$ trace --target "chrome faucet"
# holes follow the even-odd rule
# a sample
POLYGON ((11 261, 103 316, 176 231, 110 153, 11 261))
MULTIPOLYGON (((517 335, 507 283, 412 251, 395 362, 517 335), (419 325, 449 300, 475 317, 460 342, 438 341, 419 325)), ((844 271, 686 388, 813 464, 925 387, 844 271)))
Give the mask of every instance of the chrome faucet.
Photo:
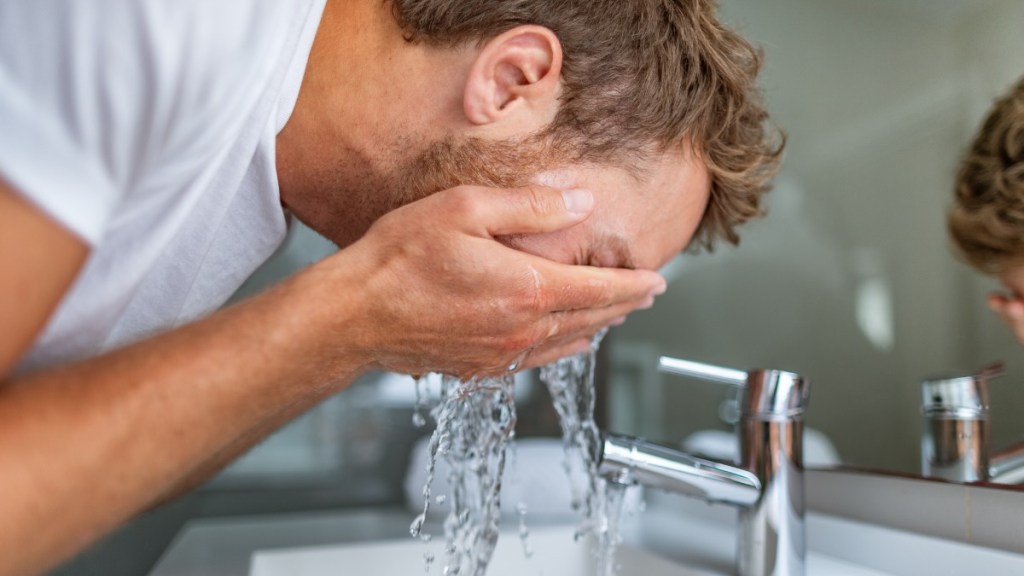
POLYGON ((778 370, 755 370, 746 372, 677 359, 662 357, 658 363, 661 371, 734 385, 742 388, 739 440, 741 461, 737 465, 707 460, 641 440, 608 434, 604 438, 600 472, 607 480, 627 484, 637 483, 703 499, 707 501, 735 505, 740 511, 737 562, 739 576, 801 576, 805 573, 804 482, 802 445, 803 415, 808 402, 809 383, 798 375, 778 370))
POLYGON ((990 410, 988 388, 989 381, 1003 374, 1003 363, 995 363, 969 375, 929 378, 921 382, 923 427, 921 455, 921 469, 924 476, 962 482, 983 482, 1020 483, 1024 474, 1024 444, 1018 444, 994 455, 990 448, 990 410))

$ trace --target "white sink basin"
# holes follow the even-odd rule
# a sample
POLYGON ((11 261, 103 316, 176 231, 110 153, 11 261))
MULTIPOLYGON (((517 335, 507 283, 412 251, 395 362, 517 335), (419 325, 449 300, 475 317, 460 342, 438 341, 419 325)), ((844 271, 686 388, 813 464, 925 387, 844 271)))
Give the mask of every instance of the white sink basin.
MULTIPOLYGON (((410 539, 348 545, 257 552, 253 557, 250 576, 337 576, 342 567, 347 574, 372 574, 376 576, 405 576, 425 573, 424 555, 429 552, 441 559, 441 543, 423 544, 410 539)), ((529 559, 525 557, 520 539, 516 533, 506 533, 502 535, 487 573, 488 576, 598 576, 596 564, 588 543, 574 543, 572 526, 561 527, 538 529, 531 533, 529 544, 533 554, 529 559)), ((617 558, 620 576, 726 576, 729 572, 688 567, 665 559, 655 554, 624 545, 620 547, 617 558)), ((808 576, 881 576, 885 574, 812 553, 808 559, 808 576)), ((441 566, 434 565, 429 573, 441 574, 441 566)), ((724 538, 732 538, 731 534, 725 533, 724 538)), ((719 534, 709 535, 717 539, 719 534)))
MULTIPOLYGON (((429 573, 441 574, 442 543, 425 544, 410 539, 353 545, 257 552, 253 557, 250 576, 336 576, 343 566, 344 573, 403 576, 425 573, 425 553, 435 554, 437 560, 429 573)), ((572 526, 533 530, 528 540, 532 556, 526 559, 521 541, 516 533, 503 533, 488 570, 487 576, 595 576, 598 571, 588 543, 574 543, 572 526)), ((621 575, 666 576, 720 576, 716 573, 690 569, 628 546, 621 546, 617 558, 621 575)))

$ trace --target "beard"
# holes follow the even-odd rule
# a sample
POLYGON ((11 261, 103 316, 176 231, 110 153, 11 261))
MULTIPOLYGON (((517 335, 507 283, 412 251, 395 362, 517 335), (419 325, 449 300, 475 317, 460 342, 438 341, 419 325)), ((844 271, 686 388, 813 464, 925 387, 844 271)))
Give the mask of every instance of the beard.
POLYGON ((369 154, 346 150, 338 155, 339 161, 326 171, 314 175, 303 206, 293 206, 292 210, 300 220, 342 248, 361 238, 377 219, 391 211, 441 191, 463 185, 510 188, 528 185, 538 173, 571 162, 574 155, 538 135, 508 140, 460 139, 450 136, 428 143, 407 134, 369 154), (418 149, 419 153, 408 152, 418 149))
POLYGON ((423 152, 395 173, 397 180, 392 189, 391 210, 441 191, 463 185, 469 185, 499 188, 514 188, 528 185, 537 174, 568 161, 548 143, 535 136, 513 140, 494 141, 478 139, 466 139, 458 142, 451 136, 430 144, 423 152))

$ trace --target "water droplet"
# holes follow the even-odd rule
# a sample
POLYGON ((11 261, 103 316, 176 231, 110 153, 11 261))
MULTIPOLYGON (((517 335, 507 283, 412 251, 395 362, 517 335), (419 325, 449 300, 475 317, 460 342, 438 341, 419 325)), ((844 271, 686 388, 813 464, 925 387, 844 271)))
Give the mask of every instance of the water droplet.
POLYGON ((422 513, 414 519, 410 526, 410 532, 411 536, 415 538, 419 536, 422 530, 425 520, 425 513, 422 513))

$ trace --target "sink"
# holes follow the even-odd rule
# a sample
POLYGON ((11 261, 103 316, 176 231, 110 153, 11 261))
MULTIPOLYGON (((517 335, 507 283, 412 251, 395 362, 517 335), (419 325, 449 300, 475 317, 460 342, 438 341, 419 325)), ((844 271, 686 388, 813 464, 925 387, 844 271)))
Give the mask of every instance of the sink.
MULTIPOLYGON (((345 567, 345 573, 404 576, 425 573, 425 554, 430 553, 438 557, 430 573, 441 574, 443 542, 425 544, 409 539, 371 543, 297 549, 262 551, 254 553, 250 576, 337 576, 340 567, 345 567)), ((522 543, 516 532, 503 533, 487 572, 487 576, 595 576, 597 568, 588 542, 573 542, 574 526, 533 529, 527 541, 533 556, 526 558, 522 543)), ((629 546, 621 546, 617 555, 617 562, 621 567, 619 574, 653 576, 721 576, 720 573, 691 569, 629 546)))
MULTIPOLYGON (((422 544, 407 536, 413 513, 403 508, 300 513, 262 517, 205 518, 192 521, 184 528, 148 576, 335 576, 340 573, 404 576, 425 573, 424 553, 440 554, 443 543, 422 544)), ((1024 555, 814 512, 807 516, 807 576, 912 576, 923 574, 1024 574, 1024 555)), ((628 545, 619 550, 620 576, 675 575, 725 576, 734 573, 736 510, 655 492, 646 496, 647 510, 624 527, 628 545)), ((524 558, 521 542, 514 530, 502 534, 488 576, 593 576, 594 570, 587 545, 574 543, 572 524, 544 524, 537 517, 530 524, 533 559, 524 558)), ((440 534, 440 523, 430 525, 429 533, 440 534)), ((505 518, 504 526, 515 527, 516 518, 505 518)), ((429 574, 441 574, 440 559, 429 574)))
MULTIPOLYGON (((425 544, 409 539, 358 544, 262 551, 253 554, 250 576, 337 576, 340 567, 344 567, 345 573, 404 576, 411 574, 426 573, 424 555, 431 552, 441 561, 441 543, 425 544)), ((533 554, 529 559, 525 557, 521 540, 515 532, 503 533, 486 576, 595 576, 597 570, 590 543, 573 541, 574 526, 533 529, 528 541, 533 554)), ((617 558, 620 576, 724 576, 733 573, 729 570, 692 567, 668 560, 657 554, 628 545, 619 547, 617 558)), ((808 574, 815 576, 881 576, 885 574, 811 552, 808 558, 808 574)), ((730 541, 733 536, 728 533, 706 535, 712 539, 730 541)), ((434 565, 429 573, 441 574, 441 566, 434 565)))

